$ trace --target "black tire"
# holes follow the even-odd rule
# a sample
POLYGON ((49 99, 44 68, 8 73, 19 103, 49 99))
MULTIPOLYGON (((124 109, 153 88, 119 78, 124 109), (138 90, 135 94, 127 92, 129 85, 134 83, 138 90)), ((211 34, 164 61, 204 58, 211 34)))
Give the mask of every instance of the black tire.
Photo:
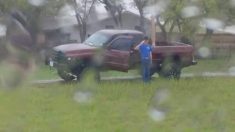
POLYGON ((87 61, 83 61, 85 62, 81 63, 77 66, 72 69, 72 72, 76 77, 79 82, 87 73, 87 71, 91 71, 94 72, 94 80, 98 82, 99 82, 101 78, 100 75, 100 66, 96 63, 92 61, 93 62, 87 61))
POLYGON ((60 69, 58 69, 57 72, 60 77, 65 81, 67 82, 71 81, 75 79, 75 76, 74 76, 70 73, 64 70, 60 69))
POLYGON ((79 81, 82 77, 82 75, 85 69, 86 69, 86 65, 82 64, 81 64, 77 66, 72 69, 72 74, 77 77, 75 78, 79 81))
POLYGON ((85 67, 81 65, 75 66, 71 69, 69 66, 65 65, 60 65, 59 67, 58 65, 57 71, 58 75, 64 80, 67 81, 65 82, 71 81, 75 79, 79 80, 81 76, 82 72, 83 71, 85 67))
POLYGON ((167 61, 162 64, 162 67, 160 71, 159 72, 159 76, 163 78, 172 79, 178 79, 176 80, 180 79, 181 73, 181 64, 179 59, 175 60, 177 59, 173 60, 175 59, 168 61, 167 61))

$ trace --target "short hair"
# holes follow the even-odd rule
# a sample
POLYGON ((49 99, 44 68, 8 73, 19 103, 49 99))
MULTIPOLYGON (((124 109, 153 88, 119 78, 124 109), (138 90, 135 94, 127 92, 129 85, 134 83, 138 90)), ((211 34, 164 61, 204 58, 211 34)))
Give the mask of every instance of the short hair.
POLYGON ((149 40, 149 37, 148 36, 144 36, 144 40, 149 40))

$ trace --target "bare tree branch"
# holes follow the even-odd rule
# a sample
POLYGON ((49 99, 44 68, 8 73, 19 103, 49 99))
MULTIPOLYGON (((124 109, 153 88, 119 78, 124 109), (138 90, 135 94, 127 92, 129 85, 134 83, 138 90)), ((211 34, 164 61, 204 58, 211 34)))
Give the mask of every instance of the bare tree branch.
POLYGON ((86 37, 87 30, 87 26, 88 18, 90 14, 92 9, 93 9, 94 5, 97 0, 91 0, 93 1, 87 0, 83 0, 81 4, 84 4, 83 7, 79 7, 77 1, 75 0, 73 0, 74 7, 75 9, 76 17, 78 24, 78 26, 80 34, 81 41, 84 41, 86 37), (82 9, 82 11, 79 11, 79 9, 82 9), (90 4, 89 6, 89 2, 91 2, 90 4))
POLYGON ((120 27, 121 25, 122 27, 122 13, 123 9, 122 5, 113 3, 111 0, 99 0, 99 2, 105 5, 108 12, 109 12, 113 19, 116 25, 120 27))

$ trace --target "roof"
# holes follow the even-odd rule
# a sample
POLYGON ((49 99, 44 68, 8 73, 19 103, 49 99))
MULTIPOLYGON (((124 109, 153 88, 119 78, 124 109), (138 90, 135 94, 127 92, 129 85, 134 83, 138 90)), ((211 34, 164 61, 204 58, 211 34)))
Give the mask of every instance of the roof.
MULTIPOLYGON (((95 20, 91 19, 90 18, 88 24, 92 24, 97 23, 97 21, 100 21, 100 22, 105 21, 109 19, 113 19, 111 15, 107 12, 108 13, 103 14, 99 14, 101 15, 97 18, 100 18, 96 21, 95 20), (100 17, 101 16, 103 17, 100 17)), ((122 18, 124 15, 129 16, 131 16, 129 15, 139 18, 140 16, 140 15, 136 13, 126 10, 122 11, 122 18)), ((145 17, 144 18, 145 21, 149 21, 150 23, 151 20, 149 18, 145 17)), ((117 15, 116 13, 115 15, 117 15)))
MULTIPOLYGON (((75 16, 54 16, 50 17, 46 17, 41 21, 41 25, 44 31, 45 30, 52 30, 65 27, 73 26, 77 25, 77 21, 75 16)), ((88 25, 90 24, 94 24, 98 22, 106 21, 108 19, 113 19, 110 15, 106 15, 108 14, 107 12, 105 16, 105 14, 98 15, 100 16, 96 18, 92 16, 93 17, 89 16, 92 18, 89 18, 87 23, 88 25), (101 16, 103 17, 100 17, 101 16)), ((128 15, 126 16, 132 15, 136 17, 141 17, 137 14, 129 11, 124 11, 123 10, 122 15, 128 15)), ((144 17, 146 21, 151 21, 145 17, 144 17)))
POLYGON ((129 33, 134 34, 144 34, 142 32, 135 30, 127 30, 113 29, 106 29, 98 31, 99 32, 101 32, 106 33, 111 35, 120 34, 131 34, 129 33))

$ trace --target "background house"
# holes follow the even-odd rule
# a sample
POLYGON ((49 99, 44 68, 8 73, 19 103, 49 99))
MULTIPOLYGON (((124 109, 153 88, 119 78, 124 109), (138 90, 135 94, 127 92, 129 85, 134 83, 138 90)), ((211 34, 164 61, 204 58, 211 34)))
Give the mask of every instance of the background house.
MULTIPOLYGON (((52 46, 59 45, 59 44, 77 42, 81 42, 80 40, 79 29, 77 25, 77 21, 75 17, 76 16, 66 16, 60 17, 54 16, 56 17, 52 17, 44 18, 41 23, 42 28, 47 38, 47 43, 52 46)), ((98 14, 94 11, 89 15, 89 20, 87 24, 87 36, 88 36, 99 30, 104 29, 127 29, 140 30, 140 16, 137 14, 133 13, 129 11, 123 11, 122 16, 122 27, 118 27, 115 23, 113 19, 108 13, 98 14)), ((145 27, 144 27, 147 33, 150 33, 150 27, 151 23, 149 19, 145 18, 145 27)))

